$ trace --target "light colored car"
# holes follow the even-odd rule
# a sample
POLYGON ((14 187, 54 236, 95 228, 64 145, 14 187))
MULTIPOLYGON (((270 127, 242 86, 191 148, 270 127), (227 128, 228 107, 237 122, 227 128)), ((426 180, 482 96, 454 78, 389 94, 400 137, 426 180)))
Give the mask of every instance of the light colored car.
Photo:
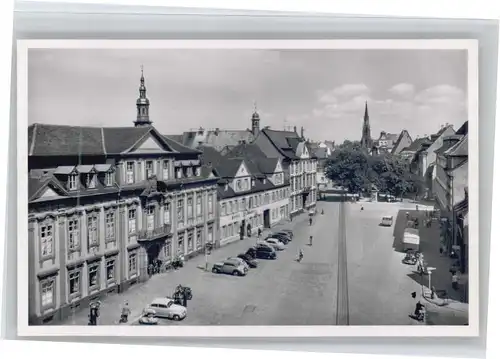
POLYGON ((145 310, 153 310, 156 317, 162 317, 175 320, 177 321, 185 318, 187 314, 187 308, 183 306, 176 304, 172 298, 165 297, 161 298, 156 298, 145 310))
POLYGON ((248 273, 248 266, 244 265, 239 259, 231 258, 232 259, 227 259, 221 262, 218 262, 213 265, 212 270, 213 273, 220 273, 244 276, 248 273))
POLYGON ((244 266, 248 269, 251 267, 241 258, 237 257, 229 257, 228 260, 233 260, 238 261, 244 266))
POLYGON ((273 247, 276 250, 283 250, 285 249, 285 245, 276 238, 266 238, 266 243, 273 247))
POLYGON ((389 226, 389 227, 393 225, 393 216, 383 216, 381 221, 381 225, 384 226, 389 226))

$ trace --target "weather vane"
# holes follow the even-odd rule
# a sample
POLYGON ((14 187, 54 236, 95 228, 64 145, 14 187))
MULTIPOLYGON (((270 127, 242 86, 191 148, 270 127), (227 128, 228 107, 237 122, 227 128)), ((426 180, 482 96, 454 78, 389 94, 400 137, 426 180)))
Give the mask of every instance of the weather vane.
POLYGON ((254 112, 257 112, 257 103, 258 102, 254 101, 254 112))

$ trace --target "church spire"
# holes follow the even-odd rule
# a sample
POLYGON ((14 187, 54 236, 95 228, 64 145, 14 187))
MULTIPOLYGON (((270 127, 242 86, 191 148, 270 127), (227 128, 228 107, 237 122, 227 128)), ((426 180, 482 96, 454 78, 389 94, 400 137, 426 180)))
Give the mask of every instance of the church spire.
POLYGON ((135 122, 134 120, 135 127, 148 126, 153 125, 149 118, 149 107, 150 103, 148 98, 146 96, 146 91, 144 75, 143 68, 141 64, 141 74, 139 92, 139 97, 136 102, 137 110, 137 118, 135 122))
POLYGON ((371 132, 369 120, 368 109, 367 100, 365 103, 365 112, 363 122, 363 124, 361 142, 361 147, 370 150, 372 145, 371 132))
POLYGON ((253 135, 256 136, 257 136, 260 130, 260 117, 257 111, 257 104, 254 100, 254 110, 251 121, 251 130, 253 135))

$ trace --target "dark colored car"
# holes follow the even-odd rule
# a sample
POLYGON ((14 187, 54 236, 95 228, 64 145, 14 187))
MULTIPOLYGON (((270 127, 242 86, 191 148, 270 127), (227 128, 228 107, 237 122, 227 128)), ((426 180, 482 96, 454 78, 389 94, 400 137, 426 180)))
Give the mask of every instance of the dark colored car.
POLYGON ((244 253, 240 254, 237 257, 243 260, 247 263, 250 268, 255 268, 259 265, 258 264, 257 260, 256 260, 249 255, 247 254, 242 254, 244 253))
POLYGON ((251 258, 255 259, 256 257, 256 248, 252 247, 250 247, 245 253, 245 255, 250 257, 251 258))
POLYGON ((277 257, 276 251, 271 246, 261 243, 255 247, 256 253, 256 258, 269 259, 276 259, 277 257))
POLYGON ((294 236, 294 235, 292 230, 290 229, 282 229, 276 232, 280 233, 284 233, 288 235, 292 240, 294 236))
POLYGON ((287 244, 291 241, 290 237, 289 237, 284 234, 277 233, 273 233, 269 235, 268 238, 273 238, 277 239, 282 243, 286 245, 287 244))

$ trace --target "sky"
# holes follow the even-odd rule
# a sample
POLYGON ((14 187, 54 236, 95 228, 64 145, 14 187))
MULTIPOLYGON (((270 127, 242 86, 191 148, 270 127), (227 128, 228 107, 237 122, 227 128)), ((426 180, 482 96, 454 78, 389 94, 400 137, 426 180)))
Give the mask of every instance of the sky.
POLYGON ((446 123, 453 124, 457 130, 467 119, 467 52, 463 50, 315 50, 169 49, 30 49, 28 57, 28 120, 30 124, 39 123, 92 126, 131 126, 136 117, 136 101, 138 97, 141 71, 143 65, 147 95, 150 100, 150 118, 157 129, 164 134, 178 134, 196 128, 244 129, 251 127, 251 118, 255 104, 261 119, 261 127, 269 126, 273 129, 304 127, 305 137, 318 141, 333 140, 337 142, 360 139, 366 100, 368 104, 372 137, 377 139, 380 132, 399 133, 405 128, 413 138, 435 133, 446 123))

